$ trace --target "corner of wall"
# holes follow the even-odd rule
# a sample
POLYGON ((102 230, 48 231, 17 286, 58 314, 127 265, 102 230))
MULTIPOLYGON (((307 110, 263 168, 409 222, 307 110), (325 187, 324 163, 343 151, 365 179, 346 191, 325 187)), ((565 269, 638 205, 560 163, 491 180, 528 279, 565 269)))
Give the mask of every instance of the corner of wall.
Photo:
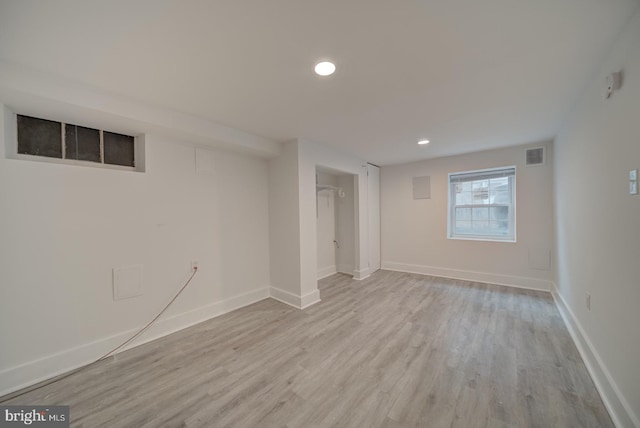
POLYGON ((9 109, 6 105, 0 104, 2 108, 3 112, 0 125, 0 129, 4 129, 4 152, 5 158, 15 158, 17 151, 17 140, 16 117, 15 113, 9 109))
POLYGON ((382 261, 382 269, 439 277, 478 282, 488 283, 518 288, 549 292, 551 287, 551 281, 535 278, 519 276, 499 274, 458 269, 444 268, 422 265, 411 264, 389 261, 382 261))
POLYGON ((603 362, 592 342, 569 306, 558 291, 556 282, 552 282, 551 291, 554 301, 571 336, 600 395, 616 427, 640 427, 640 420, 622 394, 603 362))
POLYGON ((319 291, 318 289, 304 295, 298 295, 287 291, 277 287, 271 286, 270 289, 270 297, 280 302, 301 310, 320 302, 321 301, 319 291))
MULTIPOLYGON (((122 343, 136 333, 139 329, 135 328, 60 352, 32 361, 0 371, 0 397, 95 362, 96 356, 104 354, 105 350, 110 349, 122 343)), ((230 298, 205 305, 201 307, 160 320, 142 335, 134 341, 117 352, 119 353, 192 326, 270 297, 269 287, 262 287, 230 298)))

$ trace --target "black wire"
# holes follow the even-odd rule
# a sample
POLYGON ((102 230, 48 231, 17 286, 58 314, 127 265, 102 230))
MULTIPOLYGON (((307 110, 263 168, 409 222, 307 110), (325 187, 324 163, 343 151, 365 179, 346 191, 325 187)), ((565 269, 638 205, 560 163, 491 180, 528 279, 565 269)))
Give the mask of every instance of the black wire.
POLYGON ((87 364, 60 376, 54 377, 48 380, 28 388, 17 393, 12 393, 8 394, 4 397, 0 398, 0 404, 9 401, 45 387, 65 379, 107 358, 143 333, 145 331, 159 318, 182 293, 189 284, 197 272, 197 268, 194 268, 192 274, 182 287, 162 310, 150 321, 141 329, 128 339, 99 358, 87 364))

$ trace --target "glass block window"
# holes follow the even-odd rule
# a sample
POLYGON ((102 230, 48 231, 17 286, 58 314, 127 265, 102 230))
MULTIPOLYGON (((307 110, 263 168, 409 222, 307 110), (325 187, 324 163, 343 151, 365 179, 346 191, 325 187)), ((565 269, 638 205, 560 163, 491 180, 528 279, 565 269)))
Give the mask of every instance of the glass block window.
POLYGON ((116 165, 129 166, 135 166, 134 141, 134 137, 110 132, 104 131, 104 157, 105 163, 116 165))
POLYGON ((101 162, 100 135, 100 130, 89 128, 69 124, 65 124, 65 159, 71 159, 97 162, 101 162))
POLYGON ((17 115, 17 153, 20 154, 69 160, 91 162, 99 164, 135 167, 135 137, 81 126, 22 115, 17 115))
POLYGON ((18 115, 17 121, 18 141, 18 153, 45 157, 62 158, 62 136, 61 123, 48 120, 18 115))

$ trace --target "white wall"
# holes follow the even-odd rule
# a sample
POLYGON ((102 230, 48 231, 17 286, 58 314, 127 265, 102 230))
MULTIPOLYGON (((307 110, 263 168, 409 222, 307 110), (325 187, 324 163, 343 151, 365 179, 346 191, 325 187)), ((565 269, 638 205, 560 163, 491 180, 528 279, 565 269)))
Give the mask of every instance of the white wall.
POLYGON ((355 196, 355 176, 350 174, 343 174, 338 177, 338 186, 342 188, 345 193, 345 197, 337 199, 337 210, 336 214, 337 218, 337 239, 340 247, 336 251, 337 271, 345 274, 354 275, 355 267, 356 242, 356 231, 355 196))
POLYGON ((573 326, 576 340, 613 417, 621 427, 640 426, 640 310, 640 196, 628 195, 628 171, 640 168, 640 13, 636 13, 580 100, 572 116, 556 139, 556 178, 557 290, 560 296, 559 305, 573 326), (622 88, 608 100, 600 98, 607 73, 621 70, 624 74, 622 88), (585 292, 591 293, 591 310, 586 310, 585 292))
POLYGON ((367 168, 368 192, 368 220, 369 242, 369 267, 372 272, 377 271, 381 266, 380 208, 380 167, 368 163, 367 168))
MULTIPOLYGON (((154 316, 170 299, 188 277, 191 260, 199 260, 200 269, 190 286, 155 326, 142 337, 139 343, 269 296, 269 259, 267 162, 263 159, 217 151, 213 152, 212 174, 195 173, 195 147, 158 137, 146 135, 147 172, 143 173, 0 158, 0 338, 0 395, 21 386, 93 360, 120 343, 154 316), (112 268, 141 264, 144 272, 143 295, 115 302, 112 297, 112 268)), ((4 117, 0 126, 0 136, 4 136, 4 117)))
POLYGON ((169 136, 175 141, 189 141, 205 146, 239 151, 258 156, 272 157, 280 154, 280 144, 259 136, 217 124, 205 119, 144 103, 125 97, 103 92, 81 83, 0 60, 0 100, 16 111, 38 117, 80 124, 98 129, 105 129, 130 135, 148 134, 169 136))
POLYGON ((369 275, 368 264, 367 195, 366 162, 353 155, 339 151, 329 146, 301 139, 298 141, 299 153, 299 179, 301 248, 301 281, 302 289, 308 293, 318 288, 315 280, 316 248, 316 235, 310 231, 316 231, 315 206, 315 177, 316 165, 345 173, 355 175, 355 205, 356 229, 355 262, 354 279, 361 279, 369 275))
POLYGON ((289 295, 299 297, 300 271, 299 211, 298 180, 298 151, 297 142, 291 142, 283 145, 283 149, 280 156, 269 160, 269 175, 268 179, 270 254, 271 287, 281 295, 275 297, 295 305, 287 299, 289 295))
POLYGON ((318 258, 317 235, 316 169, 330 170, 355 176, 355 213, 357 228, 355 232, 355 265, 354 278, 360 279, 368 275, 366 164, 363 160, 325 145, 299 139, 285 144, 279 156, 269 161, 269 194, 272 297, 296 307, 303 308, 320 301, 320 295, 317 286, 318 258))
POLYGON ((327 191, 319 192, 317 200, 317 206, 318 214, 317 219, 318 275, 319 279, 338 272, 354 275, 356 239, 355 227, 356 223, 355 212, 355 176, 351 174, 342 174, 336 175, 323 172, 319 172, 318 177, 319 184, 329 184, 341 188, 344 192, 344 197, 340 198, 337 193, 327 191), (333 239, 337 240, 337 246, 333 239))
POLYGON ((541 270, 534 259, 542 257, 548 260, 553 247, 552 172, 552 143, 547 143, 547 163, 543 166, 524 167, 524 146, 467 154, 381 168, 381 208, 382 268, 532 288, 549 290, 551 282, 552 269, 541 270), (447 239, 448 173, 506 166, 517 166, 516 187, 517 243, 458 240, 447 239), (412 177, 431 176, 431 199, 412 200, 412 177))
MULTIPOLYGON (((336 261, 336 246, 334 242, 336 238, 336 210, 337 196, 334 191, 328 190, 323 190, 317 193, 317 260, 318 280, 337 272, 336 261)), ((332 174, 317 171, 318 184, 338 186, 338 177, 332 174)))

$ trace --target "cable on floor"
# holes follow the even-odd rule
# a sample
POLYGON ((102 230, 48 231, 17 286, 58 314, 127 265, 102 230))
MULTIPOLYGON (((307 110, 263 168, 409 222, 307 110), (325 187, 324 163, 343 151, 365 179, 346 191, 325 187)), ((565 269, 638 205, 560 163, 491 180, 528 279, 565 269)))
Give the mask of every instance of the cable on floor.
POLYGON ((182 293, 187 287, 198 271, 198 268, 194 266, 193 271, 188 279, 174 296, 155 317, 128 339, 119 345, 92 362, 75 369, 65 374, 55 377, 14 394, 12 393, 6 395, 5 398, 0 399, 0 404, 27 394, 67 378, 83 370, 88 367, 97 363, 109 357, 114 353, 128 344, 138 337, 154 324, 160 316, 166 312, 166 311, 182 293))

